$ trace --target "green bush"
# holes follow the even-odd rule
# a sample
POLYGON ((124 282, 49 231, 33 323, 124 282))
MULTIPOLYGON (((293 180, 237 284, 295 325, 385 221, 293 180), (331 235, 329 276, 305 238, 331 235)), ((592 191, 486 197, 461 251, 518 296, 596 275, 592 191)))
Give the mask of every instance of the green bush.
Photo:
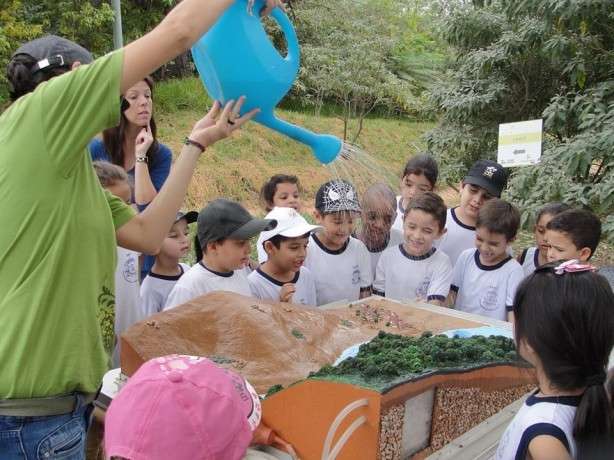
POLYGON ((443 181, 457 182, 477 158, 496 158, 498 124, 540 118, 544 118, 544 137, 542 161, 538 166, 514 169, 506 195, 523 209, 523 223, 528 224, 535 210, 546 202, 563 201, 573 205, 589 207, 604 219, 604 232, 614 242, 614 192, 614 53, 614 19, 610 0, 593 0, 589 9, 584 3, 561 0, 538 1, 518 0, 502 0, 495 2, 476 2, 455 10, 443 20, 442 31, 448 43, 456 49, 456 60, 443 84, 431 91, 429 98, 442 115, 439 126, 427 135, 428 148, 440 159, 443 181))

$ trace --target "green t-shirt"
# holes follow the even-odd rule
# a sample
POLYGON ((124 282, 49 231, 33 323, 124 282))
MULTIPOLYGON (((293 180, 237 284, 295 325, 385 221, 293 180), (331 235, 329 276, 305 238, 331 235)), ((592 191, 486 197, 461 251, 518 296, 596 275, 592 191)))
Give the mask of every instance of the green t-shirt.
POLYGON ((123 54, 120 50, 40 85, 34 92, 17 100, 0 117, 0 399, 43 397, 78 391, 95 392, 108 365, 99 323, 113 321, 116 250, 115 230, 132 218, 134 212, 121 201, 101 189, 85 146, 98 132, 119 122, 119 99, 123 54))

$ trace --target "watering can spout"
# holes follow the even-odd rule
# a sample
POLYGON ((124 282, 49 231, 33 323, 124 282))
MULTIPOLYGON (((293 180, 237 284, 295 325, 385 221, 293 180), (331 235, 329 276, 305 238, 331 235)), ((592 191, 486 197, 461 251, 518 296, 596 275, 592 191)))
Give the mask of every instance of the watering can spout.
POLYGON ((335 160, 341 152, 342 148, 342 143, 340 139, 332 135, 318 134, 285 121, 278 118, 273 115, 259 114, 255 119, 257 122, 308 146, 312 149, 314 155, 322 164, 327 164, 335 160))

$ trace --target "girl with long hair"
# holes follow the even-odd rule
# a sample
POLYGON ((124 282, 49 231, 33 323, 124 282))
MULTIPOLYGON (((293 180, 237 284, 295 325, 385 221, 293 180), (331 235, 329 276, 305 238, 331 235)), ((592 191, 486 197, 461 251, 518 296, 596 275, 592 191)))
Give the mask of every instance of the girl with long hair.
POLYGON ((535 367, 539 388, 530 395, 507 429, 499 444, 496 458, 500 460, 515 459, 545 460, 550 459, 609 459, 614 451, 614 404, 606 389, 608 359, 614 345, 614 294, 607 280, 602 276, 594 272, 594 267, 573 260, 543 265, 521 283, 517 291, 513 307, 515 322, 515 337, 519 354, 535 367))

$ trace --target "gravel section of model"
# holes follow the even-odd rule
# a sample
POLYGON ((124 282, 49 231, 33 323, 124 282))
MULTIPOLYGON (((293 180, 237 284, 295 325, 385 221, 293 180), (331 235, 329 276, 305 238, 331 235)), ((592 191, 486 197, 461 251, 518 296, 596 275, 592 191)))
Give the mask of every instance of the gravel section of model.
POLYGON ((401 457, 403 431, 403 427, 405 408, 403 404, 399 404, 388 409, 382 414, 380 424, 380 460, 399 460, 401 457))
POLYGON ((464 388, 460 387, 438 387, 436 391, 430 449, 435 452, 453 440, 529 392, 535 388, 534 384, 494 391, 487 391, 479 387, 464 388))

